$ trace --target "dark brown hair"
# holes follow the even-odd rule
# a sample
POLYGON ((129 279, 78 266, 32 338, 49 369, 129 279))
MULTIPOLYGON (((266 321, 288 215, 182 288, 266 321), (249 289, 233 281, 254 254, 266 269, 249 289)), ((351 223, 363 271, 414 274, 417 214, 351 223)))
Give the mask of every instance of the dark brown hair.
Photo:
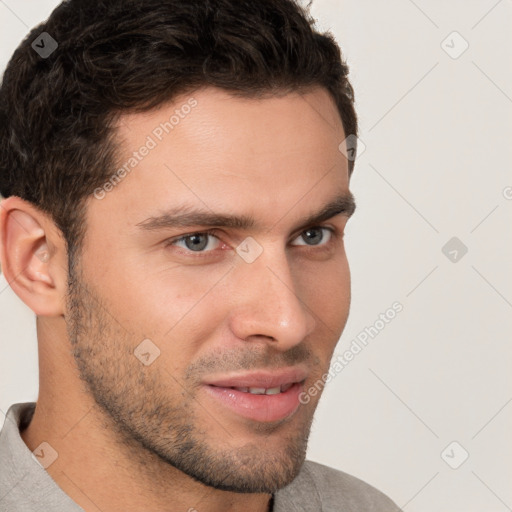
MULTIPOLYGON (((0 194, 5 197, 15 195, 27 200, 51 216, 66 240, 70 267, 85 235, 85 200, 110 178, 116 165, 116 143, 113 123, 121 113, 148 111, 172 100, 177 96, 207 86, 218 87, 237 95, 251 97, 305 90, 317 86, 326 87, 337 105, 346 135, 358 135, 353 89, 348 79, 348 68, 334 39, 329 33, 318 33, 309 12, 292 0, 67 0, 60 4, 46 21, 32 30, 15 51, 5 71, 0 91, 0 194), (45 31, 59 44, 45 59, 31 46, 45 31)), ((349 175, 353 172, 354 161, 349 159, 349 175)))

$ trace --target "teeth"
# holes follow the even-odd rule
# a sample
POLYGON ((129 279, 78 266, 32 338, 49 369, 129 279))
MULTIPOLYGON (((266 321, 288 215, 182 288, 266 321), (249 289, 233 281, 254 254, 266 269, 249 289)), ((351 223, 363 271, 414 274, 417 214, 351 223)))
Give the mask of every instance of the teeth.
POLYGON ((294 384, 291 383, 272 388, 267 388, 245 387, 235 387, 236 390, 243 392, 259 395, 264 395, 262 394, 271 395, 275 395, 287 391, 294 384))
POLYGON ((262 395, 260 394, 265 394, 265 388, 254 388, 250 387, 249 389, 249 393, 253 394, 262 395))

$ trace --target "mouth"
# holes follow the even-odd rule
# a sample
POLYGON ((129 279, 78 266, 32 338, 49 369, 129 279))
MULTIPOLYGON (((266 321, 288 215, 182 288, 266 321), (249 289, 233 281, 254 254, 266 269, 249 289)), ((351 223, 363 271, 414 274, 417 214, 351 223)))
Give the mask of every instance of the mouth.
POLYGON ((214 403, 215 407, 226 409, 244 418, 259 422, 273 422, 283 420, 292 416, 297 410, 300 404, 299 395, 303 390, 303 386, 307 376, 305 369, 299 368, 289 368, 270 372, 264 371, 222 377, 204 382, 203 388, 209 399, 214 403))
POLYGON ((294 383, 289 383, 270 388, 254 387, 230 387, 230 388, 241 392, 248 393, 256 395, 275 395, 286 392, 292 387, 294 383))

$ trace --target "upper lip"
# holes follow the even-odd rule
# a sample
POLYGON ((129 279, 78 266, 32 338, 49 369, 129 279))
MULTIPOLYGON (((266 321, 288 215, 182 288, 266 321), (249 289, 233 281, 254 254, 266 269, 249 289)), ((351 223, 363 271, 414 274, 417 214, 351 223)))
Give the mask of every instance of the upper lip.
POLYGON ((240 374, 228 375, 210 378, 204 380, 204 384, 220 387, 238 387, 261 388, 269 389, 281 386, 287 384, 301 382, 305 380, 307 376, 307 372, 304 368, 298 367, 285 368, 272 370, 262 370, 240 374))

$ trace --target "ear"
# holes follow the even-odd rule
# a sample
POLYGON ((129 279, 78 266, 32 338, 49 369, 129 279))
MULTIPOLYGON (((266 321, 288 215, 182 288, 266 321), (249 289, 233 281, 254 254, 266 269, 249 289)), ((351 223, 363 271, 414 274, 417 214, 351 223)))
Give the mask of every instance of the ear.
POLYGON ((7 281, 13 290, 30 309, 38 316, 59 316, 64 314, 65 300, 67 289, 67 258, 65 241, 61 233, 49 216, 30 203, 16 196, 12 196, 0 202, 0 258, 2 269, 7 281))

